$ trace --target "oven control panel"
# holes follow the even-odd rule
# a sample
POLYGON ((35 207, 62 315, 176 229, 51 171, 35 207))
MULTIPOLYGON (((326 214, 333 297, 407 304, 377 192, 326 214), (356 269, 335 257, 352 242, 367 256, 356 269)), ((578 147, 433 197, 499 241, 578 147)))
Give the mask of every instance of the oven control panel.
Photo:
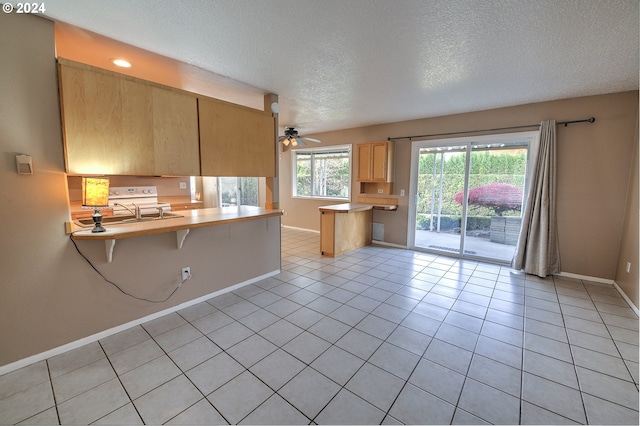
POLYGON ((142 186, 138 187, 110 187, 109 194, 110 198, 117 199, 136 198, 153 197, 157 197, 157 190, 155 186, 142 186))

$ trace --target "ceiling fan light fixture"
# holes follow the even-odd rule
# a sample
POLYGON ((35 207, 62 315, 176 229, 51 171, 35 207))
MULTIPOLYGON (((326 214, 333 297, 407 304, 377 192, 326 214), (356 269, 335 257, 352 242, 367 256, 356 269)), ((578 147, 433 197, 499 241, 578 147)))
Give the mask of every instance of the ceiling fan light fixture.
POLYGON ((290 145, 294 147, 302 146, 301 147, 307 146, 307 142, 321 143, 319 139, 308 138, 304 136, 299 136, 298 132, 295 128, 291 127, 286 127, 284 132, 284 136, 279 137, 279 141, 281 141, 285 147, 290 145))

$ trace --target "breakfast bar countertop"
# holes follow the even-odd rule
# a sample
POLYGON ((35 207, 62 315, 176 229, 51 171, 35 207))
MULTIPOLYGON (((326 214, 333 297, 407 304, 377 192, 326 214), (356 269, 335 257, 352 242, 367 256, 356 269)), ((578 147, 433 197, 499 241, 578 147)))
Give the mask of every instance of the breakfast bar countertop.
POLYGON ((319 209, 322 212, 346 213, 353 212, 371 210, 385 210, 392 211, 397 209, 397 205, 380 205, 361 203, 344 203, 334 205, 320 206, 319 209))
POLYGON ((355 203, 342 203, 344 204, 339 204, 323 206, 320 206, 319 209, 322 213, 323 212, 346 213, 351 212, 371 210, 373 206, 369 204, 355 203))
POLYGON ((105 224, 106 232, 92 233, 90 228, 82 228, 74 224, 72 236, 76 240, 111 240, 178 231, 183 231, 195 228, 218 225, 235 222, 278 216, 282 216, 282 210, 248 206, 212 208, 194 210, 180 211, 179 214, 184 217, 173 217, 161 220, 142 221, 123 224, 105 224))

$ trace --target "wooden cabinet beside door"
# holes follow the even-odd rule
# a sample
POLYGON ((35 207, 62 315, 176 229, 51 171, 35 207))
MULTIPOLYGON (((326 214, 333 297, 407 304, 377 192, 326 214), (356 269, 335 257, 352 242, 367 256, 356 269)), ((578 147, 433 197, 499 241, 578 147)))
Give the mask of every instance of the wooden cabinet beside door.
POLYGON ((394 166, 394 147, 393 142, 374 142, 372 143, 362 143, 357 145, 358 155, 358 161, 357 180, 361 182, 392 182, 394 173, 393 164, 394 166))
POLYGON ((65 148, 66 172, 73 174, 173 175, 200 175, 197 103, 196 97, 176 89, 166 88, 131 77, 59 58, 59 74, 65 148))

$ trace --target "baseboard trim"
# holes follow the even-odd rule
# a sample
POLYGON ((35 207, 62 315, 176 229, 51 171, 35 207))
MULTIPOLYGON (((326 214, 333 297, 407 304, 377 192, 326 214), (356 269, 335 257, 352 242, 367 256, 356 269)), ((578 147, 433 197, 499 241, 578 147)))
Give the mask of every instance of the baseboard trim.
POLYGON ((310 232, 318 234, 320 234, 320 232, 319 230, 315 230, 303 228, 295 227, 287 225, 282 225, 283 228, 285 228, 293 230, 303 231, 310 232))
POLYGON ((605 284, 612 285, 614 284, 614 280, 595 277, 578 274, 571 273, 565 272, 561 272, 553 275, 557 276, 576 279, 593 282, 605 284))
POLYGON ((191 300, 175 306, 126 323, 80 339, 69 343, 0 367, 0 376, 35 363, 94 342, 141 324, 199 303, 209 299, 232 291, 278 274, 282 271, 278 269, 262 275, 191 300))
POLYGON ((636 314, 636 315, 640 316, 640 313, 638 308, 631 300, 622 289, 614 280, 595 277, 563 272, 554 275, 558 276, 570 278, 591 282, 599 283, 613 286, 620 294, 629 306, 636 314))
POLYGON ((408 247, 406 245, 402 245, 393 243, 386 242, 378 240, 372 240, 372 244, 380 245, 385 246, 402 249, 405 249, 405 251, 408 247))
POLYGON ((618 284, 614 281, 613 284, 614 286, 621 295, 623 298, 636 314, 636 315, 640 316, 640 312, 638 308, 630 299, 618 284))

